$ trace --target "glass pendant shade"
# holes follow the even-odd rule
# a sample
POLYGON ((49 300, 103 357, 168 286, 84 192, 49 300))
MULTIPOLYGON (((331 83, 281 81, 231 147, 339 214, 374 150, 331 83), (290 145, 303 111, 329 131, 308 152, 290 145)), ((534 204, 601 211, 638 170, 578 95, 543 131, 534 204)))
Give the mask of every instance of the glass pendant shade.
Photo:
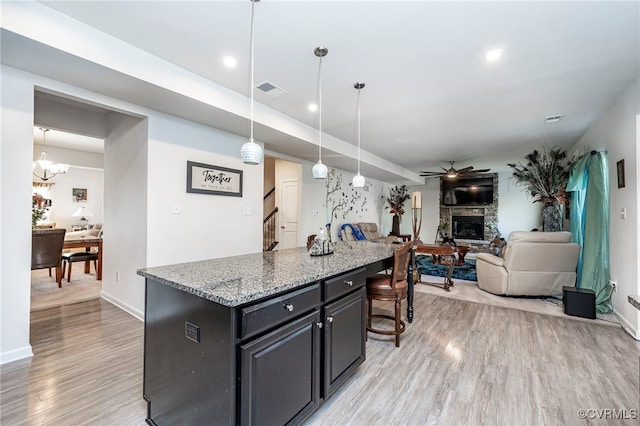
POLYGON ((365 185, 365 178, 358 172, 353 178, 352 182, 352 186, 356 188, 363 188, 365 185))
POLYGON ((313 178, 318 179, 326 179, 328 176, 328 169, 326 165, 321 162, 321 160, 317 160, 319 161, 313 166, 312 171, 313 178))
POLYGON ((242 160, 245 164, 256 165, 261 163, 263 159, 263 151, 261 147, 250 138, 250 141, 244 144, 241 148, 241 156, 242 160))

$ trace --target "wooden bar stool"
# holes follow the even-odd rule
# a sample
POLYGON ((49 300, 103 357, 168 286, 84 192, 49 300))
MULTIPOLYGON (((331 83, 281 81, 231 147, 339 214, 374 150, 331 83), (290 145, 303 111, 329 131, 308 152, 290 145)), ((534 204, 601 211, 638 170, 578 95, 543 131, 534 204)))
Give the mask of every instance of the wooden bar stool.
POLYGON ((379 274, 372 276, 366 278, 366 295, 368 308, 367 323, 367 331, 379 334, 395 336, 395 343, 396 347, 400 347, 400 335, 405 329, 405 324, 401 319, 401 300, 406 299, 408 290, 407 273, 410 258, 410 254, 413 242, 411 241, 405 243, 394 251, 394 263, 391 275, 385 274, 379 274), (392 301, 395 303, 394 310, 394 316, 372 313, 373 300, 392 301), (372 327, 372 318, 380 318, 389 319, 394 321, 394 330, 385 330, 377 329, 372 327))

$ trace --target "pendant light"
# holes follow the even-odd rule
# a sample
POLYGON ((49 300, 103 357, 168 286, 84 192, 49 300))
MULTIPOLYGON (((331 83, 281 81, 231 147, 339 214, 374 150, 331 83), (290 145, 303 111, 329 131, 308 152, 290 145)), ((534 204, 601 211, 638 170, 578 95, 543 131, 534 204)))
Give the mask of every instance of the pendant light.
POLYGON ((43 133, 43 149, 39 158, 39 159, 32 164, 32 174, 44 181, 46 181, 54 177, 59 174, 66 174, 70 167, 70 164, 58 163, 53 163, 49 158, 45 150, 46 146, 46 132, 50 131, 50 129, 39 128, 43 133), (40 174, 36 173, 36 166, 38 166, 42 173, 40 174))
POLYGON ((318 142, 319 158, 317 163, 312 167, 312 174, 314 179, 326 179, 328 175, 328 167, 321 162, 322 138, 322 87, 321 74, 322 58, 328 54, 328 49, 324 47, 316 47, 314 51, 315 56, 319 57, 317 88, 317 92, 318 118, 318 129, 319 133, 318 142))
POLYGON ((252 4, 251 9, 251 21, 250 44, 250 124, 250 137, 249 142, 245 143, 241 148, 241 158, 245 164, 256 165, 261 163, 263 159, 263 151, 260 145, 256 144, 254 140, 254 7, 256 2, 261 0, 250 0, 252 4))
POLYGON ((361 89, 365 87, 365 83, 360 82, 356 82, 353 87, 358 90, 357 99, 356 113, 357 127, 357 143, 358 147, 357 156, 358 161, 357 166, 357 174, 353 178, 352 182, 352 186, 356 188, 363 188, 365 185, 365 179, 360 173, 360 115, 360 93, 361 89))

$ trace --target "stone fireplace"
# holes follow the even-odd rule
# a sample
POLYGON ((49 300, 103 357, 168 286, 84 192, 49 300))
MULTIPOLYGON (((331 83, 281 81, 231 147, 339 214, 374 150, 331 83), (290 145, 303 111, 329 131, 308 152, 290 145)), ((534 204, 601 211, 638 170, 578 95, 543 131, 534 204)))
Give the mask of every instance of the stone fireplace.
POLYGON ((453 238, 457 240, 459 239, 478 240, 484 240, 484 215, 478 216, 452 216, 451 221, 451 227, 453 238))
MULTIPOLYGON (((440 194, 440 224, 448 223, 443 232, 449 236, 454 238, 458 244, 466 245, 470 247, 472 251, 488 248, 491 238, 493 240, 495 231, 488 228, 488 224, 498 224, 498 175, 495 173, 486 175, 493 177, 493 203, 475 206, 462 206, 444 205, 443 200, 443 193, 440 194)), ((436 243, 439 243, 440 237, 436 237, 436 243)))

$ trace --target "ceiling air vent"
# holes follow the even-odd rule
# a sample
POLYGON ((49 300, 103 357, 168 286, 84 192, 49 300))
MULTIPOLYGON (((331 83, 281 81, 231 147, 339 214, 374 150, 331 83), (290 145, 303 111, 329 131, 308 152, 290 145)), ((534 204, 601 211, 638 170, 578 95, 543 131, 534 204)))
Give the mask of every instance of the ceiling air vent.
POLYGON ((564 116, 564 114, 559 114, 555 115, 552 115, 545 117, 545 123, 555 123, 561 121, 564 116))
POLYGON ((272 83, 268 81, 264 81, 255 87, 260 90, 270 97, 274 98, 278 98, 287 94, 288 92, 272 83))

